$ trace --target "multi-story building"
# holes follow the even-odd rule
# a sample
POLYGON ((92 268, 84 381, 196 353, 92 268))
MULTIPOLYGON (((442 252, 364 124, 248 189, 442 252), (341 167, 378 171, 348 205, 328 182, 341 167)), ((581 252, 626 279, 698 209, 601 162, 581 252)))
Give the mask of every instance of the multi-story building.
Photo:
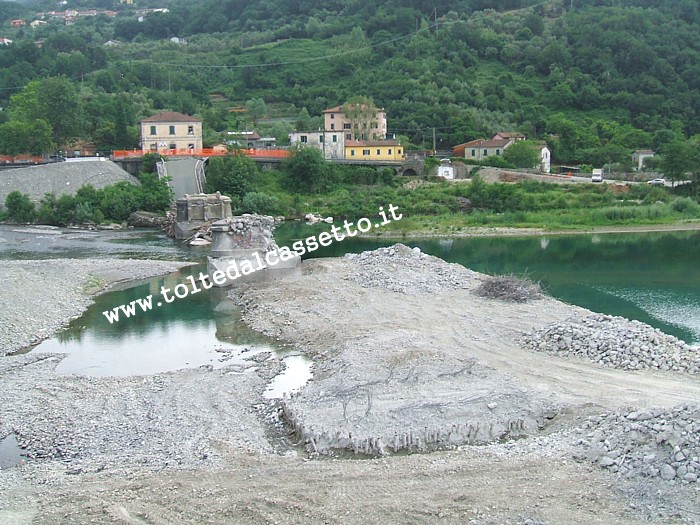
POLYGON ((348 103, 344 105, 334 107, 323 111, 324 117, 324 129, 327 131, 343 132, 345 140, 376 140, 385 139, 387 135, 387 119, 385 110, 382 108, 377 108, 366 105, 348 103))
POLYGON ((345 135, 338 131, 326 131, 320 130, 315 132, 295 131, 289 134, 291 144, 314 147, 320 150, 326 160, 341 160, 345 158, 345 135))
POLYGON ((363 141, 349 140, 345 142, 345 159, 350 161, 354 160, 361 161, 403 161, 404 153, 402 145, 397 140, 371 140, 363 141))
POLYGON ((165 149, 170 150, 196 150, 202 148, 202 119, 175 112, 162 112, 140 121, 140 144, 142 149, 156 151, 165 149))

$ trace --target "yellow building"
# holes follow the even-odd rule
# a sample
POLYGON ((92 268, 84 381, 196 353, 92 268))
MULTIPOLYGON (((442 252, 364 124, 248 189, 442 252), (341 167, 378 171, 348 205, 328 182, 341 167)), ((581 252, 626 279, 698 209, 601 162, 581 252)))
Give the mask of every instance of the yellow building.
POLYGON ((202 148, 202 119, 175 112, 162 112, 140 121, 140 141, 142 149, 155 151, 164 149, 173 150, 197 150, 202 148))
POLYGON ((381 140, 367 141, 345 140, 345 160, 370 161, 402 161, 404 157, 404 149, 398 141, 394 140, 381 140))

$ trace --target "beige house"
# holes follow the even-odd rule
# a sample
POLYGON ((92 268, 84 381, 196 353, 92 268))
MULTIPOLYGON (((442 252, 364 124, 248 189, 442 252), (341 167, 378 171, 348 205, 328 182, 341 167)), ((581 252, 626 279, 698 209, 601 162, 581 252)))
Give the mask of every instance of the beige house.
POLYGON ((331 132, 338 132, 344 135, 345 140, 376 140, 385 139, 387 135, 387 119, 385 110, 382 108, 373 108, 367 105, 348 104, 327 109, 323 111, 324 117, 324 130, 331 132))
POLYGON ((175 112, 162 112, 140 121, 140 141, 141 149, 154 151, 163 150, 197 150, 202 148, 202 119, 175 112))

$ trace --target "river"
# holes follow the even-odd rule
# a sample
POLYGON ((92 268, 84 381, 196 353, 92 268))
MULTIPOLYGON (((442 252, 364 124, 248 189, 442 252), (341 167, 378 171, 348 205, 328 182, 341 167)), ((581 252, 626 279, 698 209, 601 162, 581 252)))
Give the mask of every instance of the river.
MULTIPOLYGON (((485 273, 525 275, 541 283, 547 292, 558 299, 596 311, 640 320, 691 343, 700 342, 700 232, 681 232, 535 236, 527 237, 481 237, 403 241, 431 254, 485 273)), ((157 291, 163 283, 171 286, 183 281, 187 274, 203 270, 203 266, 194 266, 175 274, 119 287, 98 297, 95 304, 65 330, 38 346, 37 350, 70 354, 59 366, 62 372, 92 375, 125 375, 160 372, 203 365, 219 366, 240 364, 246 354, 268 351, 287 359, 289 373, 299 378, 296 382, 287 377, 278 378, 269 392, 272 397, 298 387, 309 378, 301 357, 247 328, 240 320, 238 310, 225 298, 225 292, 217 289, 189 296, 143 316, 113 324, 107 322, 101 312, 157 291)), ((207 248, 188 248, 153 231, 139 230, 94 233, 71 230, 16 228, 5 226, 0 228, 0 259, 39 259, 59 257, 122 257, 204 261, 207 248)), ((350 238, 319 250, 310 256, 336 256, 394 244, 396 239, 366 239, 350 238)), ((298 223, 281 225, 276 235, 280 245, 287 245, 297 238, 328 229, 328 225, 320 225, 312 229, 298 223)))

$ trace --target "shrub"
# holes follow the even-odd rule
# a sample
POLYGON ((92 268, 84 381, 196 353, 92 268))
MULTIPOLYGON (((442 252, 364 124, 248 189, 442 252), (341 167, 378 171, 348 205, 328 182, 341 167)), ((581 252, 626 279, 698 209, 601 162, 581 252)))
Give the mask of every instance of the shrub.
POLYGON ((279 212, 279 202, 275 197, 261 192, 249 192, 244 195, 241 205, 241 212, 246 213, 253 213, 267 215, 273 215, 279 212))
POLYGON ((35 204, 30 199, 28 195, 20 193, 19 191, 13 191, 6 196, 5 203, 7 210, 8 217, 12 220, 19 223, 31 222, 35 216, 35 204))
POLYGON ((83 223, 93 221, 94 212, 90 204, 86 202, 77 202, 75 206, 75 221, 78 223, 83 223))
POLYGON ((103 212, 105 217, 117 221, 123 221, 127 219, 132 212, 140 208, 141 201, 139 188, 125 181, 121 181, 116 184, 106 187, 102 190, 103 196, 100 204, 100 208, 103 212))
POLYGON ((690 215, 696 215, 700 209, 700 205, 695 201, 692 198, 686 197, 682 198, 678 198, 674 199, 671 203, 671 209, 676 212, 685 214, 690 215))

